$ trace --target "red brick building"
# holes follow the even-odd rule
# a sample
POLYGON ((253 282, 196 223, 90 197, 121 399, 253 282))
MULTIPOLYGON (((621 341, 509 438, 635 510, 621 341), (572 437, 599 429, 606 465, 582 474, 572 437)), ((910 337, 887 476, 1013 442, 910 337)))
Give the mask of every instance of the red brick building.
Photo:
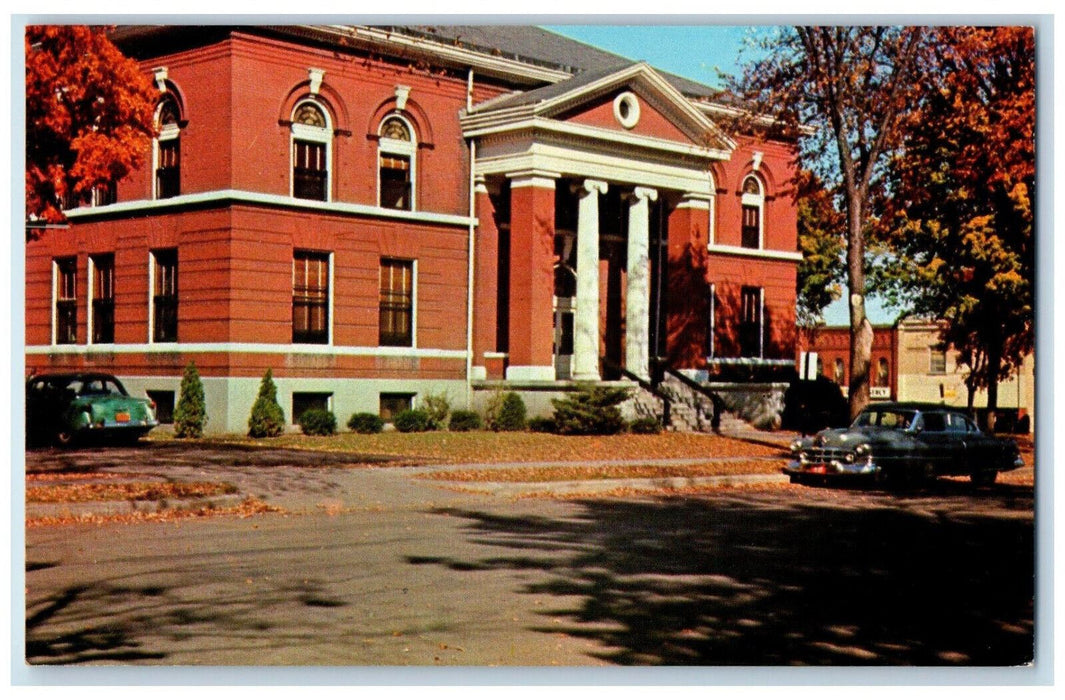
POLYGON ((700 370, 719 360, 789 361, 795 354, 796 216, 789 192, 793 145, 727 133, 718 124, 733 112, 709 88, 532 27, 122 27, 113 37, 156 80, 159 130, 148 166, 88 201, 70 204, 68 229, 50 231, 26 247, 26 360, 28 371, 92 366, 114 370, 134 392, 149 392, 164 412, 173 404, 184 366, 194 360, 205 383, 211 431, 243 431, 262 373, 271 368, 290 421, 307 406, 328 405, 342 421, 355 411, 391 413, 430 393, 448 395, 456 406, 476 404, 475 395, 504 385, 522 390, 565 388, 569 382, 617 379, 617 365, 646 378, 652 358, 664 358, 677 369, 700 370))

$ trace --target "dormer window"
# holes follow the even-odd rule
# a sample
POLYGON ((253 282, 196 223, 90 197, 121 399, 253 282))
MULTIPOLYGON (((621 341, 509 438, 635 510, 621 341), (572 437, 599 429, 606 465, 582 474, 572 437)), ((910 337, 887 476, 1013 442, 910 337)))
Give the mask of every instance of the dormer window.
POLYGON ((328 201, 330 188, 329 167, 331 156, 331 130, 326 112, 315 102, 308 101, 298 104, 294 111, 292 122, 292 196, 297 198, 328 201))
POLYGON ((379 134, 379 206, 391 209, 414 210, 414 178, 416 146, 413 129, 405 119, 395 115, 387 118, 382 122, 379 134))
POLYGON ((764 214, 764 191, 761 181, 752 174, 744 180, 741 195, 742 222, 741 227, 741 245, 745 248, 760 249, 764 247, 764 234, 763 230, 764 214))
POLYGON ((180 176, 180 113, 176 102, 173 97, 166 95, 160 104, 157 113, 157 121, 158 135, 155 142, 155 173, 154 192, 156 200, 177 196, 181 193, 180 176))

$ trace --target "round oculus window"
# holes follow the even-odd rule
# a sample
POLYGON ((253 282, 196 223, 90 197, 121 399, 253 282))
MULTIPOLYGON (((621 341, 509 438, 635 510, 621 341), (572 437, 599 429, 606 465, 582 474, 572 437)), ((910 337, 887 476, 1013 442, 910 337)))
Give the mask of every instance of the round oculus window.
POLYGON ((638 123, 640 115, 640 109, 639 102, 636 97, 632 92, 625 92, 618 95, 613 102, 613 107, 614 115, 619 124, 627 129, 631 129, 638 123))

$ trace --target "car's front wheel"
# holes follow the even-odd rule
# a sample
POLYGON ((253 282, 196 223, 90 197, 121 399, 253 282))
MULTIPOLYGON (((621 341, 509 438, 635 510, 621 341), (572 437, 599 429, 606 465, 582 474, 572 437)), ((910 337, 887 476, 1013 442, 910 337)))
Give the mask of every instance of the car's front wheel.
POLYGON ((68 427, 65 427, 56 432, 55 439, 56 444, 61 447, 70 447, 75 442, 75 434, 73 430, 68 427))
POLYGON ((971 481, 974 486, 981 487, 991 486, 996 481, 998 472, 995 470, 982 470, 984 471, 973 472, 970 476, 971 481))

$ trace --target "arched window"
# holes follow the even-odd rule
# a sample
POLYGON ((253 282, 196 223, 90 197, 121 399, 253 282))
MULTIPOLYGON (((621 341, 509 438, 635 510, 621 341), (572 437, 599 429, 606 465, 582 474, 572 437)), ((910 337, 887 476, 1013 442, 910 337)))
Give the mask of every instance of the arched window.
POLYGON ((327 113, 319 104, 310 100, 298 103, 293 113, 291 130, 292 140, 292 195, 297 198, 328 201, 330 189, 330 171, 332 134, 327 113))
POLYGON ((875 385, 881 387, 887 387, 889 384, 889 364, 887 358, 881 357, 878 362, 876 381, 875 385))
POLYGON ((759 178, 753 175, 745 177, 741 191, 741 207, 742 213, 741 236, 741 244, 743 248, 762 249, 764 242, 763 230, 764 224, 764 188, 759 178))
POLYGON ((181 195, 180 162, 180 112, 176 100, 170 95, 165 95, 161 101, 156 111, 156 123, 158 134, 155 140, 154 156, 155 164, 154 195, 157 200, 181 195))
POLYGON ((415 193, 414 189, 416 160, 416 141, 412 127, 405 119, 397 115, 391 115, 383 120, 379 132, 379 205, 385 208, 405 210, 415 210, 415 193))
POLYGON ((843 358, 836 358, 834 365, 834 382, 838 385, 843 386, 845 379, 845 370, 843 358))

